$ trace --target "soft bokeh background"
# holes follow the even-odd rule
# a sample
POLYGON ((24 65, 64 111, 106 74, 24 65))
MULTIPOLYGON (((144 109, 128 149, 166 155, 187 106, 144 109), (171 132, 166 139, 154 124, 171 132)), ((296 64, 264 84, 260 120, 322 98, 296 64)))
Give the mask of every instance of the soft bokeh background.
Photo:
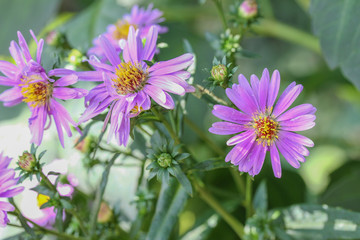
MULTIPOLYGON (((256 54, 254 58, 238 58, 238 72, 248 77, 254 73, 259 76, 265 67, 271 72, 276 68, 281 72, 282 89, 292 81, 303 84, 304 89, 297 102, 309 102, 318 108, 316 126, 304 134, 315 141, 315 147, 310 150, 310 155, 299 170, 293 170, 284 160, 282 165, 284 171, 282 179, 275 179, 268 160, 263 170, 255 179, 255 185, 259 184, 262 179, 266 179, 269 192, 269 207, 274 208, 302 202, 323 203, 359 211, 360 191, 353 191, 360 179, 360 92, 344 78, 339 70, 330 70, 321 56, 303 47, 272 38, 263 37, 250 33, 244 37, 241 46, 245 49, 256 54)), ((64 25, 58 29, 69 34, 69 41, 84 52, 94 36, 102 32, 107 24, 113 23, 137 1, 125 0, 106 0, 102 1, 80 0, 1 0, 0 5, 0 58, 8 60, 9 55, 8 48, 11 40, 17 40, 16 31, 20 30, 28 41, 30 39, 29 28, 38 34, 58 17, 65 17, 83 12, 70 31, 64 25), (90 18, 85 14, 93 14, 95 4, 101 10, 90 18)), ((184 52, 183 40, 188 39, 197 57, 197 69, 194 82, 200 84, 210 75, 203 68, 210 69, 215 52, 205 38, 206 33, 220 34, 222 30, 220 19, 212 2, 208 1, 203 6, 192 0, 155 0, 154 5, 164 12, 169 32, 161 36, 160 41, 168 43, 169 47, 161 51, 159 59, 164 60, 177 56, 184 52)), ((25 104, 10 108, 0 107, 0 150, 16 159, 24 150, 28 150, 30 137, 27 121, 30 114, 25 104)), ((80 181, 80 188, 87 193, 93 190, 102 171, 101 167, 86 174, 82 167, 81 154, 72 147, 78 135, 66 140, 66 150, 62 149, 58 141, 54 125, 46 133, 40 150, 47 149, 46 157, 47 161, 57 158, 69 160, 70 172, 75 173, 80 181)), ((128 167, 113 169, 106 193, 105 199, 118 207, 127 218, 132 219, 136 217, 136 208, 129 203, 133 198, 139 171, 138 167, 128 167)), ((276 19, 311 33, 310 16, 295 0, 262 0, 264 3, 262 11, 269 11, 276 19)), ((210 108, 206 102, 191 96, 187 105, 188 115, 205 132, 215 119, 211 114, 210 108)), ((183 233, 190 228, 204 208, 202 201, 190 199, 184 212, 180 217, 180 232, 183 233)), ((215 191, 221 189, 228 193, 235 190, 231 177, 225 169, 206 173, 206 179, 212 183, 215 191)), ((187 127, 183 139, 192 146, 199 159, 207 159, 216 155, 187 127)), ((224 239, 232 239, 234 235, 228 226, 214 216, 214 229, 209 239, 216 239, 219 235, 224 239)), ((83 109, 83 101, 72 100, 65 104, 76 120, 83 109)), ((224 144, 226 137, 218 136, 211 136, 220 146, 229 150, 224 144)), ((54 60, 54 55, 50 54, 44 59, 50 67, 54 60)), ((0 237, 16 231, 7 227, 5 234, 0 228, 0 237)), ((100 131, 101 125, 91 129, 96 136, 100 131)), ((242 218, 243 213, 241 209, 235 209, 235 214, 242 218)), ((216 94, 224 96, 223 89, 217 89, 216 94)), ((80 84, 80 86, 90 89, 92 85, 80 84)), ((226 7, 233 1, 224 1, 226 7)), ((7 89, 0 85, 0 91, 7 89)), ((142 1, 146 6, 148 1, 142 1)))

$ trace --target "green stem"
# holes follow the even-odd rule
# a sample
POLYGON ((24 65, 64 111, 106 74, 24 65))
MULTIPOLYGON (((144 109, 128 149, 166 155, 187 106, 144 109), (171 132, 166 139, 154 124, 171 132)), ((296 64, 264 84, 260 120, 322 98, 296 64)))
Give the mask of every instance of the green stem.
POLYGON ((238 236, 241 240, 244 234, 244 228, 243 224, 225 210, 221 205, 205 188, 201 187, 198 183, 194 182, 194 186, 195 186, 202 199, 212 208, 225 220, 238 236))
POLYGON ((206 135, 202 129, 201 129, 185 115, 184 117, 184 121, 203 141, 209 145, 211 149, 221 156, 225 155, 225 151, 221 148, 212 140, 206 135))
POLYGON ((231 168, 230 171, 231 173, 237 188, 240 193, 245 193, 245 184, 243 179, 240 175, 239 171, 233 168, 231 168))
POLYGON ((252 198, 252 181, 253 181, 250 175, 248 174, 247 173, 246 182, 246 190, 245 199, 246 217, 248 218, 252 216, 253 215, 252 198))
MULTIPOLYGON (((65 209, 65 211, 69 213, 75 217, 79 223, 79 225, 84 234, 87 235, 88 233, 84 225, 82 220, 78 214, 74 211, 70 209, 65 209)), ((53 191, 57 192, 56 186, 54 186, 48 178, 43 172, 44 171, 40 170, 40 175, 42 179, 53 191)))
POLYGON ((177 145, 181 143, 180 140, 174 130, 169 123, 162 114, 159 113, 156 108, 151 108, 151 110, 155 116, 157 116, 162 123, 163 123, 165 127, 168 131, 170 135, 177 145))
POLYGON ((268 19, 261 19, 258 24, 252 24, 251 29, 256 33, 261 35, 274 37, 294 43, 305 47, 315 52, 316 53, 321 54, 320 44, 318 40, 315 36, 286 24, 278 22, 279 21, 268 19))
POLYGON ((215 4, 221 18, 223 25, 224 29, 227 29, 228 27, 224 12, 222 5, 221 0, 213 0, 214 4, 215 4))

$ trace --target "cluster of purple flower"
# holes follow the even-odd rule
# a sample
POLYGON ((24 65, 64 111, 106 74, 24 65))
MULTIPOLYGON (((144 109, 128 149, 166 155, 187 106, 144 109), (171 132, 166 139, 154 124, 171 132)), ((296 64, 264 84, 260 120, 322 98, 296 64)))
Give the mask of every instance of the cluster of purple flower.
MULTIPOLYGON (((130 119, 151 108, 151 99, 164 108, 173 109, 175 105, 169 93, 180 95, 196 90, 187 81, 191 74, 186 70, 194 61, 194 56, 188 53, 167 61, 153 62, 157 49, 158 34, 166 32, 168 28, 158 25, 163 21, 162 12, 150 6, 146 9, 134 6, 130 14, 125 15, 117 23, 109 26, 106 33, 93 40, 94 46, 88 52, 88 62, 95 70, 79 72, 72 70, 59 68, 46 71, 41 64, 41 56, 44 43, 43 39, 37 40, 33 32, 30 32, 37 45, 36 58, 32 57, 27 44, 22 34, 18 31, 18 42, 12 41, 9 49, 15 64, 0 60, 0 70, 4 76, 0 76, 0 85, 12 87, 0 94, 0 99, 6 107, 25 102, 31 111, 29 125, 32 136, 31 143, 41 145, 44 131, 49 128, 53 118, 60 142, 64 148, 64 129, 69 138, 72 134, 71 126, 75 127, 93 118, 108 109, 103 128, 110 122, 108 142, 114 137, 119 145, 127 145, 130 132, 130 119), (85 99, 86 109, 76 123, 59 100, 81 99, 85 99), (71 86, 80 81, 94 81, 100 83, 89 91, 71 86)), ((302 90, 302 86, 292 83, 287 87, 274 106, 279 91, 280 75, 276 69, 271 78, 266 68, 260 80, 255 75, 251 75, 251 86, 243 75, 239 75, 239 82, 226 90, 227 96, 239 111, 227 106, 219 105, 214 106, 213 114, 226 122, 217 122, 208 130, 212 133, 222 135, 237 134, 227 141, 228 146, 236 145, 224 159, 239 167, 239 171, 248 173, 253 176, 259 173, 263 165, 266 154, 269 150, 275 177, 281 178, 281 167, 278 149, 292 167, 298 168, 310 151, 306 149, 314 145, 310 139, 293 132, 307 130, 314 126, 316 109, 310 104, 303 104, 288 110, 302 90)), ((10 159, 0 155, 0 197, 11 197, 22 191, 22 187, 10 188, 16 185, 15 170, 7 169, 10 159)), ((13 206, 5 202, 0 202, 0 226, 4 226, 8 222, 6 211, 14 210, 13 206)))

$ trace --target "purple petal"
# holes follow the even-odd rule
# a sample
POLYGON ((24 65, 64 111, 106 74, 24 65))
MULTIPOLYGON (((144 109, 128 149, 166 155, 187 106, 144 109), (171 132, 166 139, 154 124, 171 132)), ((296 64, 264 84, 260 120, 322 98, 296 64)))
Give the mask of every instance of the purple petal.
POLYGON ((43 107, 38 107, 32 110, 32 114, 30 119, 29 120, 29 126, 32 136, 31 143, 34 143, 39 146, 41 144, 43 136, 44 128, 46 123, 47 117, 47 112, 46 110, 47 106, 41 106, 43 107))
POLYGON ((88 61, 95 69, 100 70, 106 71, 115 72, 115 69, 116 65, 115 67, 101 62, 97 57, 92 55, 88 61))
POLYGON ((52 85, 55 86, 68 86, 76 83, 78 79, 78 78, 79 77, 74 74, 70 74, 72 75, 68 75, 60 78, 61 79, 56 80, 54 84, 52 85))
POLYGON ((142 41, 139 36, 138 31, 135 32, 134 26, 130 26, 128 36, 124 49, 124 53, 123 55, 125 62, 139 63, 142 59, 142 53, 143 49, 142 45, 142 41))
POLYGON ((102 71, 84 71, 82 72, 77 72, 76 75, 78 76, 79 80, 90 81, 103 81, 102 71))
POLYGON ((290 165, 295 168, 299 168, 300 167, 300 163, 299 162, 296 158, 296 156, 294 156, 290 153, 286 147, 286 144, 284 144, 280 141, 278 141, 275 143, 281 153, 290 165))
POLYGON ((17 82, 12 79, 6 77, 0 76, 0 85, 7 86, 15 86, 19 84, 19 82, 17 82))
POLYGON ((115 67, 121 64, 120 59, 116 50, 109 41, 104 35, 101 35, 99 39, 100 39, 100 44, 103 50, 106 57, 110 62, 115 67))
POLYGON ((15 41, 11 41, 9 49, 11 55, 15 61, 17 65, 18 66, 22 68, 26 65, 25 64, 23 56, 20 49, 18 45, 15 41))
POLYGON ((0 212, 1 210, 4 211, 14 211, 15 209, 15 207, 11 204, 7 202, 4 202, 0 201, 0 212))
POLYGON ((276 117, 278 116, 286 110, 296 99, 301 92, 303 88, 303 86, 301 85, 297 85, 295 86, 292 84, 285 89, 283 93, 280 97, 276 105, 275 106, 273 113, 273 116, 276 117))
POLYGON ((31 59, 32 61, 32 58, 30 54, 28 46, 23 36, 19 30, 17 33, 19 41, 19 44, 26 60, 28 63, 31 59))
POLYGON ((272 166, 273 171, 276 178, 281 178, 282 172, 280 158, 279 153, 274 143, 269 146, 270 152, 270 154, 272 166))
POLYGON ((234 123, 245 124, 251 121, 252 119, 249 115, 245 114, 230 107, 225 106, 221 105, 214 105, 214 108, 212 112, 214 116, 215 116, 223 120, 232 122, 234 123))
POLYGON ((242 160, 239 164, 239 168, 238 166, 239 171, 245 172, 249 172, 254 166, 257 160, 259 155, 263 148, 263 147, 261 144, 254 142, 253 146, 249 153, 247 157, 242 160))
POLYGON ((74 71, 69 69, 62 69, 58 68, 60 69, 53 69, 48 72, 48 75, 51 76, 65 76, 73 74, 77 74, 78 73, 74 71))
POLYGON ((229 146, 238 144, 244 141, 252 136, 255 136, 255 134, 254 130, 248 130, 244 132, 234 136, 229 139, 226 144, 229 146))
POLYGON ((0 101, 9 102, 17 100, 21 99, 19 100, 21 101, 23 97, 23 96, 19 87, 14 87, 6 90, 1 94, 0 95, 0 101))
POLYGON ((43 39, 40 39, 38 43, 37 52, 36 59, 38 63, 41 63, 41 57, 43 49, 44 41, 43 39))
POLYGON ((280 74, 278 70, 275 70, 272 75, 271 80, 269 87, 268 97, 267 101, 267 105, 269 108, 273 106, 279 91, 280 83, 280 74))
POLYGON ((313 105, 309 104, 301 104, 291 109, 280 115, 277 119, 277 121, 281 121, 290 120, 297 117, 308 114, 313 114, 316 112, 316 108, 313 105))
POLYGON ((265 158, 267 150, 267 146, 263 146, 262 144, 258 144, 261 146, 256 157, 255 164, 254 162, 253 169, 253 175, 258 175, 263 165, 265 158))
POLYGON ((150 76, 161 75, 172 73, 185 69, 193 63, 193 55, 189 53, 180 56, 176 58, 166 61, 156 63, 151 67, 149 68, 150 76))
POLYGON ((143 55, 142 60, 146 60, 151 61, 156 51, 156 44, 158 36, 158 31, 156 27, 152 26, 150 29, 146 38, 146 42, 145 44, 144 51, 143 55))
POLYGON ((0 193, 0 197, 4 197, 7 198, 15 196, 22 192, 24 189, 24 187, 16 187, 18 188, 11 189, 4 192, 2 192, 0 193))
POLYGON ((238 133, 244 131, 248 129, 242 125, 226 122, 216 122, 214 123, 213 123, 211 128, 209 130, 211 133, 219 135, 226 135, 238 133))
POLYGON ((0 70, 6 77, 16 80, 13 78, 15 78, 18 72, 20 72, 20 68, 19 70, 14 64, 1 60, 0 61, 0 70))
POLYGON ((314 115, 309 114, 307 115, 303 115, 290 120, 282 121, 280 124, 280 129, 286 131, 302 131, 310 129, 314 126, 315 126, 315 123, 313 122, 316 118, 316 116, 314 115))
POLYGON ((253 147, 255 141, 255 137, 250 137, 244 141, 243 142, 238 144, 234 147, 232 151, 231 150, 227 156, 226 155, 225 161, 231 161, 232 164, 237 165, 244 159, 246 158, 253 147))
POLYGON ((77 99, 82 98, 88 94, 87 90, 78 88, 69 88, 61 87, 57 87, 53 89, 53 97, 64 100, 73 99, 77 99))
POLYGON ((149 85, 145 85, 144 90, 144 92, 151 96, 154 100, 156 102, 160 104, 165 104, 166 100, 166 96, 164 92, 163 92, 161 88, 155 86, 149 85))
POLYGON ((250 99, 250 98, 245 91, 240 88, 237 88, 234 83, 233 88, 234 89, 228 88, 226 90, 226 94, 231 101, 242 111, 249 115, 250 116, 252 116, 253 113, 257 111, 257 107, 254 104, 254 99, 250 99))
POLYGON ((252 74, 250 79, 251 83, 252 90, 256 98, 258 103, 259 103, 259 86, 260 82, 257 76, 253 74, 252 74))
POLYGON ((269 73, 267 68, 265 68, 262 75, 259 86, 259 102, 260 110, 263 112, 265 112, 266 108, 267 99, 269 84, 269 73))
POLYGON ((148 83, 154 86, 156 86, 166 91, 179 95, 184 95, 185 93, 185 89, 181 86, 177 84, 170 81, 163 81, 159 79, 155 79, 151 78, 148 81, 148 83))
POLYGON ((312 147, 314 146, 314 142, 310 139, 302 135, 296 133, 285 131, 281 131, 281 133, 280 134, 286 138, 293 140, 293 141, 308 147, 312 147))

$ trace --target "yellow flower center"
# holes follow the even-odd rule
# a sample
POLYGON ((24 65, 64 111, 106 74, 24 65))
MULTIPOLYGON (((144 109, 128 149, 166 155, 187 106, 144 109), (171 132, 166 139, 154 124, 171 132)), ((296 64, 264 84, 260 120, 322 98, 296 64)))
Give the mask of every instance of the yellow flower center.
POLYGON ((260 114, 254 117, 253 116, 253 121, 252 126, 255 130, 257 137, 256 142, 261 143, 265 146, 266 145, 270 146, 278 137, 277 135, 279 127, 279 123, 272 118, 272 116, 260 114))
POLYGON ((145 84, 147 79, 148 73, 147 71, 143 71, 141 66, 138 62, 134 65, 130 62, 126 63, 121 63, 116 69, 115 73, 117 76, 116 78, 112 79, 115 88, 118 94, 125 95, 131 93, 135 93, 139 91, 143 88, 145 84))
POLYGON ((126 39, 128 36, 130 26, 132 26, 136 29, 137 26, 133 24, 128 23, 127 21, 120 20, 115 24, 116 28, 112 34, 113 39, 118 40, 122 39, 126 39))
POLYGON ((38 194, 37 199, 38 206, 40 207, 44 204, 48 202, 50 199, 50 197, 42 194, 38 194))
POLYGON ((42 106, 46 104, 50 98, 50 97, 52 93, 52 86, 45 80, 37 81, 33 82, 34 78, 31 78, 31 77, 24 81, 24 84, 19 85, 22 86, 21 92, 24 98, 23 101, 26 103, 30 103, 30 106, 33 107, 42 106))

